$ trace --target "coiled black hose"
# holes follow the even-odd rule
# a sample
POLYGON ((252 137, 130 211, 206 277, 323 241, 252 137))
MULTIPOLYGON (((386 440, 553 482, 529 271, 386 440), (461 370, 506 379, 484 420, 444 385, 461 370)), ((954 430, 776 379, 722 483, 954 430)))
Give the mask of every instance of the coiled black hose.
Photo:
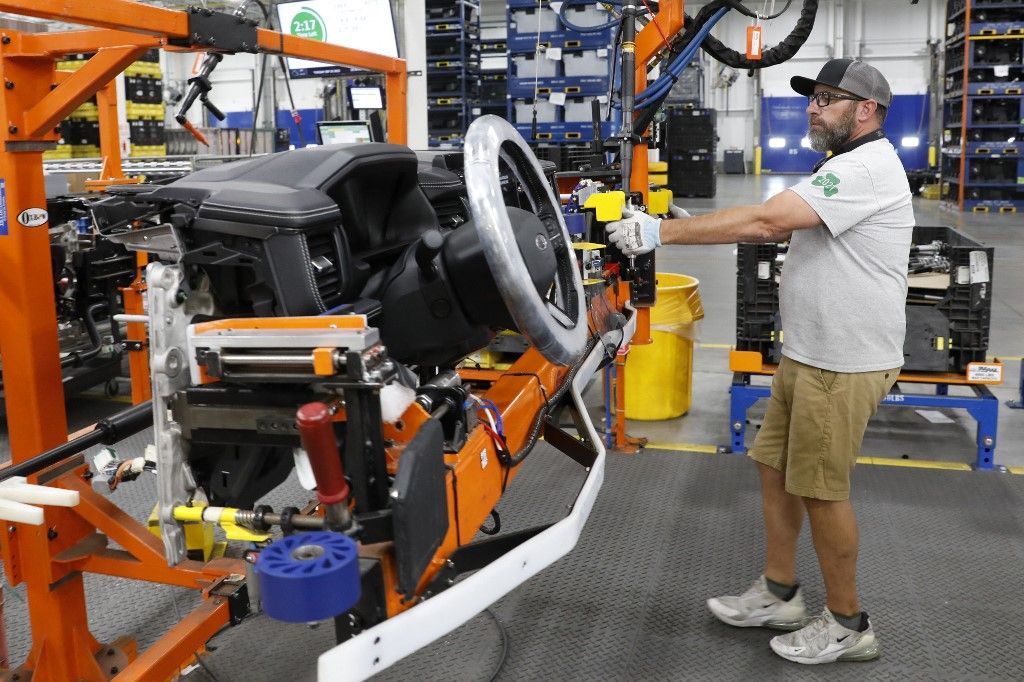
MULTIPOLYGON (((741 53, 727 47, 720 41, 709 34, 700 45, 702 49, 717 60, 733 68, 752 69, 760 69, 779 64, 792 58, 804 44, 812 31, 820 0, 804 0, 799 18, 794 28, 786 38, 773 47, 763 52, 761 60, 749 60, 741 53)), ((709 19, 722 7, 736 8, 733 0, 715 0, 704 6, 693 18, 685 14, 685 28, 683 33, 673 44, 668 61, 680 54, 709 19)), ((650 125, 668 94, 652 103, 640 112, 634 124, 634 134, 641 135, 650 125)))

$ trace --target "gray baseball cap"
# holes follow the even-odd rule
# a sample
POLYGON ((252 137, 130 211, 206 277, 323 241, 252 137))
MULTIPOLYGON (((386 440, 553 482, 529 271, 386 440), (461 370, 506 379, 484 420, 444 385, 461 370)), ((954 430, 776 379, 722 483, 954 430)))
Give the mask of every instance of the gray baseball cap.
POLYGON ((846 58, 828 60, 821 69, 816 79, 799 76, 791 77, 791 87, 800 94, 806 96, 812 96, 816 83, 842 89, 860 97, 877 101, 881 106, 889 107, 893 96, 888 82, 881 72, 864 62, 846 58))

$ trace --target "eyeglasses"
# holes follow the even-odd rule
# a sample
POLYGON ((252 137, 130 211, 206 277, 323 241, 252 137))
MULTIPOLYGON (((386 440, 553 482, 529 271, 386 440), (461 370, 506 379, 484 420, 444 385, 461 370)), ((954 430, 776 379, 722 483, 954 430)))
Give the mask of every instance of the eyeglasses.
POLYGON ((821 91, 808 97, 808 103, 812 102, 816 102, 819 107, 823 108, 828 106, 834 100, 866 101, 861 97, 826 91, 821 91))

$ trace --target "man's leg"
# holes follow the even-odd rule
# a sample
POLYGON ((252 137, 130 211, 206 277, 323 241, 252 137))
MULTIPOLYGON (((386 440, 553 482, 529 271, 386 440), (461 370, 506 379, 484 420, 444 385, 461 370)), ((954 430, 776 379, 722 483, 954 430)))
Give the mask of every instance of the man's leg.
POLYGON ((789 660, 807 664, 826 663, 838 660, 872 660, 879 655, 878 643, 868 615, 861 611, 857 593, 856 572, 859 538, 854 510, 849 500, 850 477, 868 421, 896 378, 896 370, 847 374, 805 366, 799 381, 806 390, 796 392, 793 405, 794 423, 790 445, 791 455, 787 472, 787 490, 802 498, 810 520, 812 537, 826 588, 826 610, 804 628, 788 635, 773 638, 769 644, 775 653, 789 660))
POLYGON ((831 501, 803 498, 809 517, 813 542, 826 588, 826 605, 833 614, 848 616, 860 613, 856 582, 856 566, 859 540, 857 524, 853 508, 849 500, 831 501))
POLYGON ((788 359, 784 358, 773 379, 771 398, 762 424, 749 455, 757 463, 762 485, 762 501, 766 538, 766 570, 747 591, 739 595, 729 595, 708 599, 709 610, 722 622, 739 627, 769 627, 779 629, 793 629, 801 627, 808 618, 802 595, 795 578, 795 549, 804 511, 799 498, 785 491, 790 419, 789 407, 792 384, 788 379, 788 359))
POLYGON ((762 493, 762 504, 765 528, 766 543, 764 576, 768 579, 783 585, 796 585, 795 558, 797 542, 803 520, 804 508, 800 498, 785 492, 785 473, 758 461, 757 465, 760 473, 762 493))

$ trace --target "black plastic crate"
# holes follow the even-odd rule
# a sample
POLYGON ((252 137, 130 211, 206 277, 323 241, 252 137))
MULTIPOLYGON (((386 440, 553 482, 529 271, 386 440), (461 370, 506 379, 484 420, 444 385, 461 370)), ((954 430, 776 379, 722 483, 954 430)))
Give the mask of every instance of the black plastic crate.
POLYGON ((674 175, 670 173, 668 180, 668 188, 672 190, 674 197, 687 197, 710 198, 715 196, 717 189, 717 183, 715 174, 689 175, 674 175))
POLYGON ((67 144, 76 145, 100 145, 100 140, 99 123, 95 121, 77 120, 71 120, 69 123, 65 140, 67 144))
POLYGON ((737 250, 736 349, 759 352, 766 362, 778 363, 780 356, 780 341, 778 276, 782 266, 777 257, 786 250, 783 245, 771 243, 763 244, 740 243, 737 250))
MULTIPOLYGON (((907 307, 907 334, 904 348, 905 370, 963 372, 970 362, 985 362, 988 350, 994 270, 994 249, 983 245, 949 227, 939 226, 916 226, 912 238, 914 246, 926 246, 938 242, 937 256, 949 262, 948 284, 945 289, 917 288, 911 279, 907 307), (987 263, 987 278, 981 275, 981 263, 987 263)), ((784 336, 780 328, 778 282, 782 266, 778 257, 787 247, 777 244, 739 244, 737 254, 736 349, 760 352, 766 362, 779 363, 784 336)))
POLYGON ((162 84, 160 80, 151 78, 131 77, 126 76, 124 80, 125 82, 125 99, 132 102, 148 104, 161 103, 163 99, 162 84))
POLYGON ((537 145, 531 148, 538 160, 552 162, 558 172, 574 172, 579 171, 581 167, 590 167, 592 160, 592 152, 590 146, 585 144, 555 144, 551 145, 537 145))
POLYGON ((704 151, 686 151, 670 150, 667 158, 668 166, 668 186, 675 196, 700 197, 714 197, 716 190, 715 157, 712 153, 704 151))
POLYGON ((716 126, 717 112, 713 109, 678 106, 668 108, 666 122, 664 142, 666 151, 693 151, 702 150, 710 152, 714 151, 717 141, 716 126))
POLYGON ((166 140, 165 129, 163 121, 143 120, 129 120, 130 141, 135 145, 144 146, 152 146, 164 144, 166 140))

